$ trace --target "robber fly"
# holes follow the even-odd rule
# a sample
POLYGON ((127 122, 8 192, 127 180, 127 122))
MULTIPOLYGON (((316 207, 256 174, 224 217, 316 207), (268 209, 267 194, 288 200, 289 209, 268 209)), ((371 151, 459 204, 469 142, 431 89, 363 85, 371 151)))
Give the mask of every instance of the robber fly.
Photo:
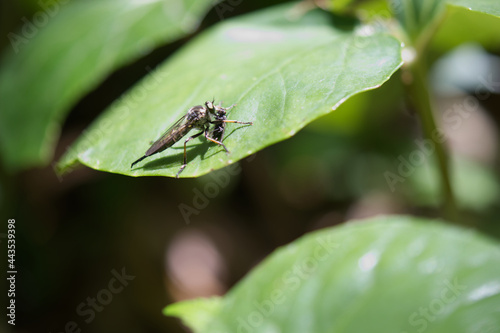
POLYGON ((152 145, 143 156, 131 164, 131 168, 137 163, 150 156, 163 151, 173 145, 184 137, 194 128, 201 130, 200 132, 187 138, 184 143, 184 150, 183 163, 180 169, 176 175, 177 179, 187 164, 187 157, 186 146, 189 141, 203 134, 206 139, 223 147, 228 154, 230 152, 222 142, 225 130, 225 123, 236 123, 250 125, 254 124, 251 122, 244 122, 233 120, 228 120, 226 116, 228 110, 235 106, 233 105, 227 108, 222 107, 221 105, 215 106, 213 102, 207 101, 204 106, 200 105, 190 108, 187 113, 177 121, 156 141, 152 145), (209 128, 212 124, 212 129, 209 128))

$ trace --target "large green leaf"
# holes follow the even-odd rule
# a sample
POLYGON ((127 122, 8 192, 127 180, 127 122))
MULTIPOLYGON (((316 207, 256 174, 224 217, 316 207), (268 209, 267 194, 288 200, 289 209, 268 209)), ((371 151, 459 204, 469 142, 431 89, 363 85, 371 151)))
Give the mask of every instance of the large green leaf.
POLYGON ((466 8, 470 10, 476 11, 488 14, 495 16, 500 17, 500 1, 496 0, 446 0, 449 4, 466 8))
POLYGON ((368 332, 485 333, 500 332, 500 245, 476 232, 461 229, 435 221, 411 217, 375 217, 361 222, 354 222, 312 233, 276 251, 225 296, 219 299, 197 300, 170 305, 164 310, 164 314, 178 316, 196 332, 246 332, 309 332, 322 333, 368 332))
POLYGON ((93 88, 116 68, 148 52, 158 45, 172 41, 194 30, 197 26, 203 13, 213 4, 214 0, 159 0, 147 1, 125 0, 86 0, 65 2, 58 4, 54 1, 40 1, 51 5, 44 6, 17 32, 8 35, 12 47, 3 56, 0 69, 0 98, 1 102, 0 125, 0 149, 5 163, 11 169, 15 169, 46 164, 52 156, 54 143, 58 136, 60 124, 65 114, 76 101, 93 88))
POLYGON ((149 142, 156 139, 192 106, 201 104, 208 100, 224 101, 224 105, 237 104, 228 118, 254 122, 254 126, 227 125, 225 144, 231 152, 228 156, 219 146, 206 143, 205 138, 193 140, 188 144, 188 165, 181 176, 188 177, 198 176, 223 167, 274 143, 292 136, 311 121, 330 112, 346 99, 357 93, 380 86, 388 79, 401 64, 399 41, 383 33, 370 33, 358 26, 349 27, 345 21, 337 21, 326 12, 315 10, 302 15, 291 4, 270 9, 221 23, 198 37, 159 68, 156 74, 146 78, 97 120, 62 159, 60 166, 63 170, 77 161, 96 169, 135 176, 149 176, 153 175, 174 176, 179 169, 183 155, 182 144, 151 157, 130 169, 131 162, 142 156, 149 147, 149 142))

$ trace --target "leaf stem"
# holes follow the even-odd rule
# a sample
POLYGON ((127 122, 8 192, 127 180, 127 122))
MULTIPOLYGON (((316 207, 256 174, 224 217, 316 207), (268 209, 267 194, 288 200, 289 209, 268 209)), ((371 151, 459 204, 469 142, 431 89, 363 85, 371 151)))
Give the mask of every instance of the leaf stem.
POLYGON ((420 118, 425 136, 433 142, 438 161, 443 201, 443 213, 444 217, 455 222, 458 216, 454 195, 450 178, 450 168, 449 159, 444 144, 443 133, 436 125, 433 112, 431 97, 428 88, 427 67, 422 58, 420 53, 412 64, 409 65, 408 69, 412 77, 407 84, 409 96, 420 118))

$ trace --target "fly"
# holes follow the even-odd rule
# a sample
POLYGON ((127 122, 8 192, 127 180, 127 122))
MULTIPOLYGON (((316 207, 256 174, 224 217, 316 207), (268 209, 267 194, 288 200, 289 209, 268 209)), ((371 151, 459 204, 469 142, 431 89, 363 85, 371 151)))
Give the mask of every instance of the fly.
POLYGON ((213 102, 207 101, 204 106, 200 105, 190 108, 187 113, 177 121, 156 141, 152 145, 143 156, 131 164, 131 168, 137 163, 150 156, 163 151, 170 147, 187 135, 193 129, 200 129, 200 132, 187 138, 184 142, 184 148, 183 163, 180 169, 176 175, 177 179, 187 164, 187 150, 186 146, 189 141, 203 134, 206 139, 223 147, 228 154, 230 152, 222 142, 226 123, 235 123, 253 125, 253 122, 244 122, 233 120, 228 120, 226 116, 227 110, 231 109, 234 105, 227 108, 220 106, 214 106, 213 102), (211 130, 209 127, 213 125, 211 130))

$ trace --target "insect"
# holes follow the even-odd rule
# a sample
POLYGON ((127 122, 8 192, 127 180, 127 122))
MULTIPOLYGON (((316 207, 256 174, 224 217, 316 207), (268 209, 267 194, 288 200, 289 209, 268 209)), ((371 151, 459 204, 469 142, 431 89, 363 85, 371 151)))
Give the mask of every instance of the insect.
POLYGON ((231 109, 235 105, 225 108, 220 105, 216 106, 211 101, 207 101, 204 106, 200 105, 192 107, 188 110, 187 114, 182 117, 177 121, 167 130, 163 134, 158 140, 156 140, 143 156, 131 164, 131 168, 137 163, 150 156, 163 151, 170 147, 187 135, 193 129, 198 129, 202 131, 187 138, 184 142, 184 148, 183 163, 180 169, 176 175, 177 179, 187 164, 187 150, 186 146, 189 141, 203 134, 206 139, 223 147, 227 154, 229 151, 222 142, 225 130, 226 123, 236 123, 248 125, 253 125, 253 122, 243 122, 235 120, 227 120, 227 111, 231 109))

